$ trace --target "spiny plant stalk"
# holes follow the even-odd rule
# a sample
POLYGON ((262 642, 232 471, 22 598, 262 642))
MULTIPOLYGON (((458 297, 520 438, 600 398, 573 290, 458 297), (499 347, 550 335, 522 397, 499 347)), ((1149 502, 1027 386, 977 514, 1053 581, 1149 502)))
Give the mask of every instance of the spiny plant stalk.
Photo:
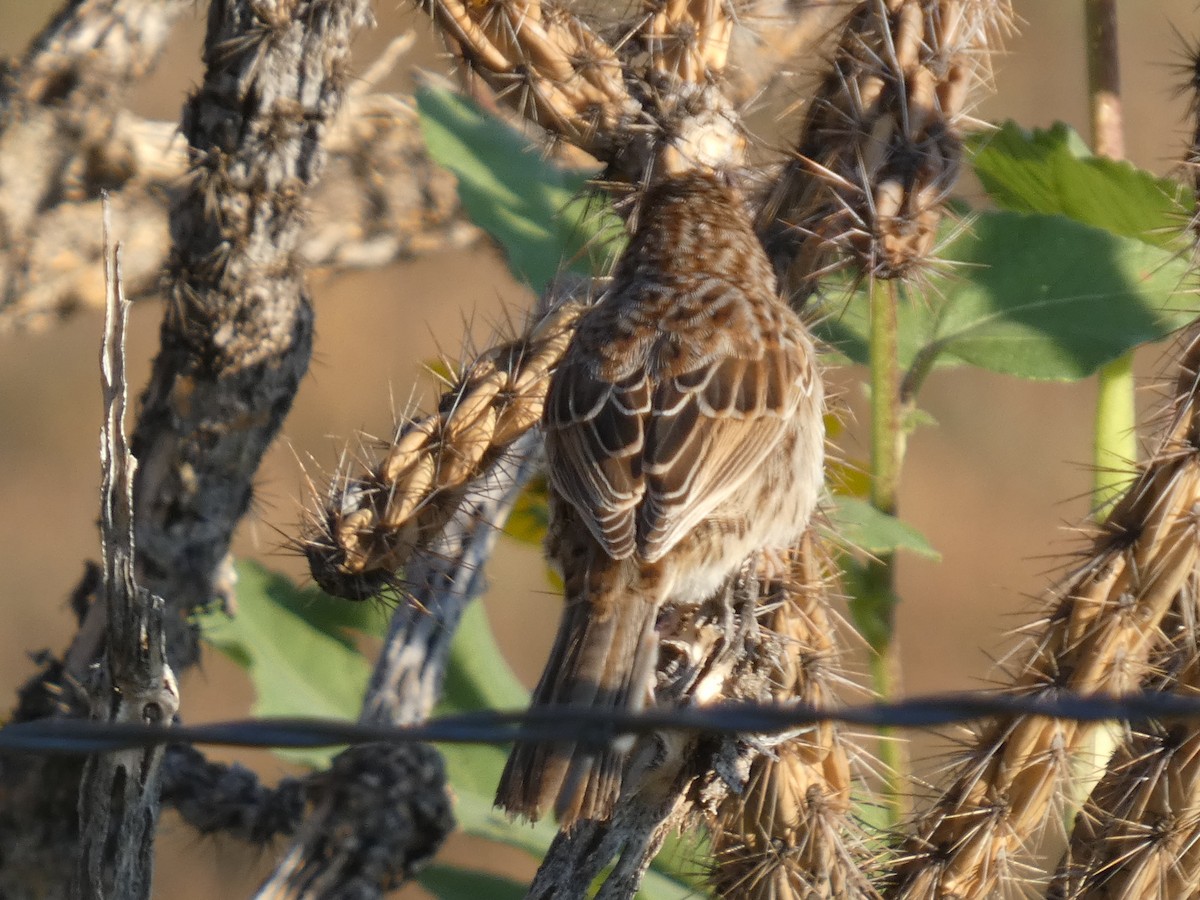
MULTIPOLYGON (((1153 655, 1164 642, 1163 623, 1176 598, 1194 576, 1200 544, 1196 507, 1200 500, 1200 401, 1196 376, 1200 343, 1193 340, 1184 355, 1172 420, 1156 451, 1104 523, 1098 527, 1083 561, 1050 596, 1052 604, 1046 617, 1030 626, 1029 650, 1007 689, 1020 695, 1035 696, 1065 691, 1118 695, 1136 690, 1151 671, 1153 655)), ((1102 726, 1095 724, 1021 717, 997 721, 983 728, 953 772, 951 785, 911 829, 890 898, 987 897, 996 887, 1020 879, 1019 860, 1053 817, 1071 775, 1071 761, 1102 726)))
POLYGON ((862 0, 848 13, 824 78, 810 102, 792 158, 766 196, 758 226, 785 291, 797 301, 807 297, 828 272, 849 267, 864 275, 887 279, 911 274, 929 262, 948 195, 957 180, 962 158, 961 134, 973 89, 991 78, 989 48, 1012 15, 1005 0, 862 0))
MULTIPOLYGON (((866 281, 871 297, 871 444, 872 504, 883 513, 895 515, 904 451, 895 306, 898 288, 890 280, 911 278, 930 262, 946 200, 957 179, 962 159, 961 132, 971 91, 990 76, 988 46, 1011 14, 1006 3, 977 0, 862 0, 845 17, 827 72, 808 108, 792 158, 766 196, 757 226, 784 290, 796 303, 802 303, 833 270, 848 268, 866 281)), ((891 696, 899 679, 890 623, 883 624, 873 667, 874 689, 884 697, 891 696)), ((869 564, 868 581, 875 609, 888 610, 896 604, 894 560, 888 554, 869 564)), ((897 783, 892 785, 892 825, 900 822, 904 794, 899 785, 907 768, 901 744, 885 740, 879 751, 897 783)))
MULTIPOLYGON (((1164 899, 1188 895, 1200 881, 1200 730, 1186 722, 1154 722, 1127 733, 1077 818, 1048 894, 1056 900, 1087 897, 1132 896, 1164 899)), ((1166 637, 1142 685, 1143 690, 1189 694, 1200 692, 1200 647, 1197 643, 1197 625, 1200 620, 1197 574, 1194 570, 1176 595, 1161 630, 1166 637)), ((1198 445, 1195 425, 1183 426, 1191 420, 1200 390, 1200 323, 1194 323, 1179 341, 1179 370, 1169 412, 1168 433, 1175 435, 1175 453, 1185 454, 1198 445)))
POLYGON ((344 474, 332 481, 324 508, 311 520, 303 545, 314 580, 331 595, 358 600, 370 598, 394 582, 395 575, 417 548, 434 540, 454 515, 470 483, 486 475, 511 444, 540 422, 550 374, 563 354, 586 303, 574 297, 565 299, 535 321, 518 339, 493 346, 465 365, 442 396, 435 412, 405 421, 377 464, 355 475, 344 474))
POLYGON ((609 183, 642 184, 648 179, 662 145, 676 146, 686 155, 701 158, 740 156, 741 138, 730 139, 737 116, 723 91, 736 8, 716 0, 647 0, 630 20, 617 25, 610 43, 581 18, 562 6, 537 0, 484 0, 478 4, 456 0, 420 0, 419 5, 431 16, 469 72, 480 77, 506 105, 544 129, 552 139, 566 141, 604 162, 609 183))
MULTIPOLYGON (((713 829, 711 886, 717 896, 742 900, 773 900, 791 897, 834 898, 878 897, 866 874, 873 864, 852 815, 852 760, 856 753, 840 727, 824 722, 752 759, 746 784, 740 793, 730 793, 721 806, 713 829)), ((831 607, 836 585, 836 568, 822 539, 812 528, 787 557, 787 572, 760 585, 759 627, 775 636, 784 649, 766 674, 773 687, 763 699, 779 702, 794 701, 826 708, 836 706, 844 676, 839 667, 838 620, 831 607)))
POLYGON ((460 0, 421 0, 420 6, 432 19, 453 47, 467 71, 480 77, 497 95, 522 116, 605 162, 618 156, 625 135, 635 126, 648 124, 639 101, 630 94, 623 76, 622 65, 614 50, 583 21, 563 7, 534 0, 486 0, 477 3, 460 0))
MULTIPOLYGON (((1187 896, 1200 877, 1200 731, 1186 722, 1151 723, 1127 735, 1076 820, 1067 851, 1059 865, 1048 895, 1055 900, 1104 897, 1173 898, 1187 896)), ((1200 654, 1196 645, 1197 581, 1194 572, 1174 601, 1166 632, 1173 637, 1154 675, 1144 681, 1143 689, 1194 695, 1200 692, 1200 654)))

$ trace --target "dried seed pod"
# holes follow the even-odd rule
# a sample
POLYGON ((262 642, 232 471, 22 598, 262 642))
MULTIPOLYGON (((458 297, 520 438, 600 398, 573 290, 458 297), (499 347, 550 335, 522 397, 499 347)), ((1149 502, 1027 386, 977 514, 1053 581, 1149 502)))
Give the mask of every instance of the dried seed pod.
POLYGON ((535 321, 522 337, 489 349, 467 364, 440 400, 437 412, 405 422, 379 462, 367 471, 334 479, 326 504, 310 524, 303 544, 314 580, 329 593, 349 599, 366 599, 386 588, 417 546, 434 538, 452 516, 469 483, 484 476, 506 448, 540 420, 550 373, 563 353, 586 302, 571 297, 535 321))
POLYGON ((961 129, 971 88, 987 79, 990 43, 1011 14, 1006 0, 861 0, 847 16, 823 82, 809 105, 794 155, 766 196, 758 226, 787 294, 800 301, 813 291, 820 275, 849 263, 870 277, 893 278, 906 276, 930 259, 946 199, 957 178, 962 157, 961 129))

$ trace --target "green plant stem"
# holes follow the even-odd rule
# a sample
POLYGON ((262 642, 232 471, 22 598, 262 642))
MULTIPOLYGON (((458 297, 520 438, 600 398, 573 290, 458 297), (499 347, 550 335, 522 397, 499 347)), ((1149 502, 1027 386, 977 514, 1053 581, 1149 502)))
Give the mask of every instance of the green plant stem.
POLYGON ((1098 511, 1110 504, 1129 480, 1129 468, 1137 454, 1136 433, 1135 390, 1133 372, 1133 357, 1131 353, 1122 356, 1102 368, 1098 374, 1098 394, 1095 418, 1093 458, 1094 470, 1094 506, 1098 511))
MULTIPOLYGON (((1135 428, 1134 383, 1132 369, 1132 354, 1127 354, 1102 368, 1098 376, 1098 395, 1094 429, 1093 456, 1094 472, 1093 503, 1098 512, 1114 499, 1121 485, 1128 480, 1127 468, 1136 458, 1137 449, 1135 428)), ((1125 156, 1123 121, 1121 103, 1116 0, 1084 0, 1085 27, 1091 133, 1095 153, 1119 160, 1125 156)))
MULTIPOLYGON (((899 479, 904 449, 904 435, 901 425, 896 296, 891 283, 873 279, 869 286, 871 311, 870 326, 871 438, 871 502, 877 509, 890 515, 896 515, 899 479)), ((881 636, 874 644, 871 666, 873 688, 882 700, 895 698, 901 677, 894 638, 894 614, 898 599, 895 590, 895 556, 889 552, 867 564, 865 586, 870 599, 869 605, 882 619, 876 632, 881 636)), ((903 744, 895 740, 890 730, 880 729, 880 756, 889 780, 887 795, 891 825, 899 824, 905 813, 903 785, 907 783, 908 762, 903 744)))

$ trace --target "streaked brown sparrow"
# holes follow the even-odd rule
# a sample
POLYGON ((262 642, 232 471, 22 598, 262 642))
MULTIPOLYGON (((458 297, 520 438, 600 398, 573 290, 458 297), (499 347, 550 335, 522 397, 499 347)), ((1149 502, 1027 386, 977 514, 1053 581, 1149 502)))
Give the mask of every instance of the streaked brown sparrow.
MULTIPOLYGON (((584 318, 552 380, 543 421, 552 500, 547 552, 562 568, 567 603, 552 653, 533 697, 534 706, 569 704, 603 709, 638 710, 650 703, 657 657, 656 619, 664 604, 698 604, 714 594, 756 549, 786 549, 803 533, 819 496, 823 466, 823 391, 812 341, 798 316, 779 299, 771 266, 755 234, 741 194, 722 174, 692 171, 659 179, 643 197, 637 228, 617 266, 611 286, 584 318)), ((568 741, 521 741, 514 747, 498 789, 497 804, 512 813, 536 820, 552 803, 564 828, 579 819, 608 819, 620 792, 627 746, 601 748, 568 741)))

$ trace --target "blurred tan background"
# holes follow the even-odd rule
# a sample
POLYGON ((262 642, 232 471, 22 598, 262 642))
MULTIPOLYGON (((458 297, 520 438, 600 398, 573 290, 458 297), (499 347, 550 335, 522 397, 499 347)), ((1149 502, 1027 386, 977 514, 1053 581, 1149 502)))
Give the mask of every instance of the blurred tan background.
MULTIPOLYGON (((1074 547, 1068 528, 1086 515, 1092 384, 1033 384, 966 370, 933 375, 921 403, 939 423, 913 436, 903 483, 902 512, 945 556, 940 564, 909 558, 902 562, 899 630, 907 692, 977 688, 1016 625, 1064 554, 1074 547)), ((431 397, 430 381, 420 367, 440 350, 457 351, 465 321, 482 340, 506 308, 523 308, 531 298, 508 275, 497 253, 482 246, 467 254, 431 257, 380 272, 314 279, 318 318, 315 359, 283 434, 259 474, 256 507, 239 534, 235 550, 301 577, 300 561, 281 552, 279 530, 292 532, 303 488, 296 453, 328 466, 355 431, 383 434, 392 426, 392 397, 406 398, 415 382, 431 397)), ((7 698, 34 669, 28 651, 63 648, 74 627, 65 600, 87 558, 96 557, 99 316, 86 312, 48 331, 0 340, 0 697, 7 698)), ((1122 52, 1129 155, 1141 166, 1165 174, 1183 152, 1186 102, 1172 92, 1181 79, 1182 47, 1171 26, 1188 36, 1200 33, 1193 0, 1130 0, 1121 4, 1122 52)), ((1023 25, 998 63, 996 95, 981 108, 985 119, 1013 117, 1029 127, 1064 119, 1086 134, 1081 0, 1015 0, 1023 25)), ((547 591, 536 552, 505 538, 489 573, 492 589, 486 601, 492 621, 520 676, 535 680, 556 624, 558 600, 547 591)), ((272 855, 219 840, 201 840, 169 814, 164 821, 156 896, 176 898, 245 897, 272 862, 272 855)), ((135 99, 140 112, 175 119, 186 91, 198 81, 203 24, 200 11, 181 26, 161 67, 135 99)), ((241 674, 213 654, 183 685, 183 715, 193 723, 244 714, 252 698, 241 674)), ((441 67, 423 19, 391 1, 377 8, 379 27, 359 40, 355 60, 361 71, 394 36, 412 28, 424 39, 409 63, 441 67)), ((18 54, 57 4, 30 0, 0 0, 0 53, 18 54)), ((141 392, 156 345, 159 306, 145 303, 133 311, 130 345, 132 389, 141 392)), ((268 753, 216 752, 216 757, 249 761, 270 781, 287 770, 268 753)), ((528 858, 496 857, 495 869, 524 880, 535 868, 528 858)), ((840 450, 851 459, 867 455, 861 424, 852 423, 840 450)), ((1161 361, 1161 347, 1141 351, 1137 368, 1147 386, 1161 361)), ((834 372, 853 406, 859 401, 858 373, 834 372)), ((482 849, 454 839, 450 857, 478 862, 482 849)), ((1152 407, 1154 394, 1146 390, 1140 407, 1152 407)), ((931 745, 918 741, 915 750, 927 757, 931 745)))

